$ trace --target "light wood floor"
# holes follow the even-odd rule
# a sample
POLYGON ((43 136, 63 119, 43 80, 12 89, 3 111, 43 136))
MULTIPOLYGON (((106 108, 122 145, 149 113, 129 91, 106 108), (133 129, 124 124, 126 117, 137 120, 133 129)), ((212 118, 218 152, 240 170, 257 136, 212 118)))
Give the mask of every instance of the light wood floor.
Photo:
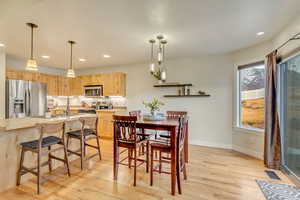
MULTIPOLYGON (((144 168, 140 168, 138 171, 137 188, 132 186, 132 171, 125 166, 121 166, 119 172, 119 178, 117 182, 113 182, 112 147, 112 143, 107 140, 101 140, 102 145, 103 159, 101 162, 96 158, 88 164, 88 169, 81 172, 79 166, 79 162, 75 161, 71 165, 72 178, 68 178, 65 174, 54 178, 43 184, 41 195, 36 195, 36 188, 35 179, 26 182, 22 182, 20 187, 0 193, 0 200, 31 200, 36 199, 59 200, 85 200, 128 199, 132 200, 137 199, 143 199, 147 200, 156 199, 182 199, 186 200, 190 199, 229 200, 248 200, 265 199, 255 181, 257 179, 275 181, 269 179, 264 172, 263 162, 233 151, 197 146, 190 146, 190 162, 188 165, 188 180, 182 182, 183 192, 182 196, 177 193, 175 197, 170 195, 170 176, 166 174, 155 174, 153 187, 149 186, 149 174, 145 173, 144 168)), ((280 172, 276 172, 282 179, 281 183, 290 183, 287 177, 280 172)))

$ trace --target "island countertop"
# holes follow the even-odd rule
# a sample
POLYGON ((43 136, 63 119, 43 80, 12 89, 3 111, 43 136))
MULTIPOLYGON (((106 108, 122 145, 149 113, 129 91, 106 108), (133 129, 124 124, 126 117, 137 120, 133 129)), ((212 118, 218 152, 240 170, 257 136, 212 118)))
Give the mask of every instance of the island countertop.
POLYGON ((31 128, 36 126, 37 124, 42 123, 50 123, 64 121, 76 120, 80 118, 81 117, 85 117, 98 116, 95 114, 78 114, 69 116, 51 117, 53 118, 34 117, 16 118, 0 120, 0 131, 9 131, 27 128, 31 128))

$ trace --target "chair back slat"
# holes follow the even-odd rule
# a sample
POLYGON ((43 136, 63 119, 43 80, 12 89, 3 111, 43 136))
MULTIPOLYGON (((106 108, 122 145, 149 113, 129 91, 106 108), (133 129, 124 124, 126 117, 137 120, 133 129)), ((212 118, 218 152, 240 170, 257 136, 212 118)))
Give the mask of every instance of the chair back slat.
POLYGON ((137 141, 136 130, 136 126, 137 116, 119 116, 115 115, 113 116, 114 124, 114 129, 115 133, 114 135, 116 140, 124 142, 135 142, 137 141))
POLYGON ((185 144, 185 139, 187 134, 188 120, 188 116, 183 116, 179 118, 179 123, 177 137, 177 146, 180 151, 184 146, 185 144))
POLYGON ((82 117, 79 119, 82 123, 83 128, 87 128, 95 130, 97 129, 98 117, 94 116, 96 117, 82 117))
POLYGON ((187 112, 185 111, 169 111, 165 112, 167 113, 167 118, 175 119, 179 119, 180 117, 188 115, 187 114, 187 112))
POLYGON ((141 117, 141 110, 133 110, 135 111, 130 111, 129 114, 131 116, 136 116, 139 120, 141 117))
POLYGON ((55 123, 43 123, 37 124, 37 126, 40 131, 40 136, 38 140, 39 146, 39 150, 41 147, 41 143, 42 145, 43 138, 45 134, 51 134, 62 133, 61 139, 62 138, 64 141, 64 132, 65 134, 64 125, 65 125, 64 122, 59 122, 55 123))

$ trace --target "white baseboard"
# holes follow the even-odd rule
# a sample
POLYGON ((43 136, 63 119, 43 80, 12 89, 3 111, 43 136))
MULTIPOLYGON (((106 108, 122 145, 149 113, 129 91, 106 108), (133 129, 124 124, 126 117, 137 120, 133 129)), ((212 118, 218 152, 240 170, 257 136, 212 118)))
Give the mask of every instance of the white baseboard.
POLYGON ((218 148, 228 149, 232 149, 232 145, 231 144, 215 143, 208 142, 202 141, 192 140, 194 141, 189 141, 189 144, 203 146, 218 148))
POLYGON ((259 159, 263 160, 263 152, 254 151, 246 148, 235 145, 234 146, 233 144, 232 149, 241 153, 249 155, 259 159))

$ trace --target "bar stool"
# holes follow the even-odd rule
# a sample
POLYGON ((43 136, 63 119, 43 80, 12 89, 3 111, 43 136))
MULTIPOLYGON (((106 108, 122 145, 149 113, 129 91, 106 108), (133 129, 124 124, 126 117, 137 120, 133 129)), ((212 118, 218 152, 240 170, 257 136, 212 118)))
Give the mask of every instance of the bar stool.
MULTIPOLYGON (((176 141, 177 139, 176 154, 176 163, 177 169, 176 173, 177 179, 177 183, 179 194, 181 194, 181 184, 180 173, 183 172, 184 177, 185 181, 187 179, 186 166, 185 158, 184 153, 185 138, 187 133, 187 116, 184 116, 179 118, 179 124, 176 141)), ((165 142, 150 142, 151 153, 150 154, 150 184, 152 187, 153 183, 153 172, 165 173, 166 174, 171 174, 171 172, 165 171, 163 171, 161 167, 163 162, 165 163, 169 163, 170 165, 170 158, 166 157, 164 160, 161 156, 162 152, 163 153, 171 154, 171 145, 169 142, 163 143, 165 142), (154 160, 154 151, 158 151, 160 155, 159 160, 154 160), (154 162, 159 162, 159 169, 155 169, 154 166, 154 162)))
POLYGON ((97 127, 98 121, 98 117, 81 117, 79 120, 81 124, 81 126, 79 130, 72 130, 66 131, 67 135, 67 150, 69 154, 73 154, 79 156, 81 160, 81 170, 83 170, 84 161, 88 160, 96 156, 99 156, 100 161, 102 159, 99 139, 100 137, 98 133, 97 127), (74 151, 69 148, 70 139, 76 139, 80 141, 80 147, 79 149, 74 151), (86 147, 90 147, 96 149, 97 149, 98 152, 88 157, 86 157, 86 147), (97 143, 97 146, 92 145, 87 143, 88 141, 92 140, 95 139, 97 143))
MULTIPOLYGON (((69 163, 68 158, 67 151, 64 140, 65 135, 64 128, 64 122, 58 123, 48 123, 38 124, 37 127, 39 129, 40 135, 38 140, 35 140, 21 143, 21 153, 20 164, 17 176, 17 185, 20 185, 21 177, 23 175, 30 173, 37 176, 37 193, 40 194, 40 187, 41 183, 45 182, 50 176, 54 176, 52 175, 45 177, 41 177, 41 167, 48 165, 50 173, 52 170, 52 159, 54 159, 62 162, 65 164, 68 175, 70 177, 69 163), (26 151, 30 151, 37 154, 37 166, 32 168, 28 168, 23 165, 25 154, 26 151), (51 154, 54 152, 58 151, 63 149, 64 153, 64 158, 60 158, 51 154), (50 136, 44 137, 45 134, 56 134, 62 132, 62 136, 61 138, 54 136, 50 136), (41 163, 41 157, 48 154, 48 159, 45 163, 41 163), (51 147, 55 145, 60 145, 60 147, 53 148, 51 147)), ((56 176, 62 172, 57 171, 56 176)))

